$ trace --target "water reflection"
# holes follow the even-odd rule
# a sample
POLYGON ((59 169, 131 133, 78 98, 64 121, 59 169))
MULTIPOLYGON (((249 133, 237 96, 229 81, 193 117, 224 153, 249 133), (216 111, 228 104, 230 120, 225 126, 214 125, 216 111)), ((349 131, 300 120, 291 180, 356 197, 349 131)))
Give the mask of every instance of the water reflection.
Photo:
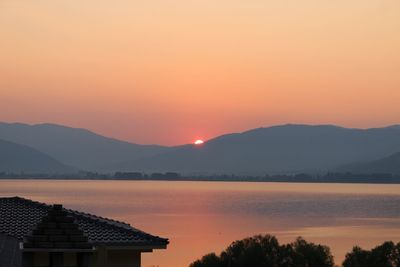
POLYGON ((389 239, 400 242, 400 185, 309 184, 249 183, 193 182, 84 181, 0 181, 0 194, 10 196, 17 195, 49 203, 62 203, 68 207, 122 220, 151 233, 171 238, 171 244, 167 250, 143 255, 143 266, 183 267, 204 254, 213 251, 219 252, 227 246, 231 241, 260 233, 276 234, 281 242, 290 242, 300 235, 311 241, 330 245, 338 264, 342 261, 345 253, 355 244, 361 245, 367 248, 389 239))

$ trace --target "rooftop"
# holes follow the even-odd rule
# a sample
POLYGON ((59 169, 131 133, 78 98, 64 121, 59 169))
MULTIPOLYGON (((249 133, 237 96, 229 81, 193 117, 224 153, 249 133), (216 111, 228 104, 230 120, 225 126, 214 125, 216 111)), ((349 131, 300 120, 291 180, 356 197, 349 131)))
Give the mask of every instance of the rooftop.
MULTIPOLYGON (((89 214, 70 209, 66 209, 59 206, 65 216, 72 218, 74 222, 88 239, 87 241, 93 245, 118 246, 129 246, 146 247, 150 249, 163 248, 169 243, 168 239, 146 233, 133 227, 126 223, 89 214)), ((46 217, 53 206, 38 202, 18 197, 9 197, 7 198, 0 198, 0 233, 17 239, 21 241, 33 231, 42 220, 46 217)))

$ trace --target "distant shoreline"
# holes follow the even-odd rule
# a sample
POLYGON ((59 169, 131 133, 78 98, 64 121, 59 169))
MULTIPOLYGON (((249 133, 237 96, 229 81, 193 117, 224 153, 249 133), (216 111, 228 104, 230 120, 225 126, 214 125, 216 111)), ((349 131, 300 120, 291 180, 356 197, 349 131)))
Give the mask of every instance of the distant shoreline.
POLYGON ((190 177, 169 179, 157 178, 123 178, 125 179, 110 177, 105 178, 93 177, 65 177, 49 176, 47 177, 20 176, 16 177, 0 177, 0 181, 3 180, 58 180, 91 181, 157 181, 176 182, 180 181, 197 182, 242 182, 265 183, 323 183, 350 184, 400 184, 400 177, 396 177, 391 179, 372 179, 368 178, 350 179, 280 179, 271 179, 249 178, 233 179, 229 179, 206 177, 190 177))

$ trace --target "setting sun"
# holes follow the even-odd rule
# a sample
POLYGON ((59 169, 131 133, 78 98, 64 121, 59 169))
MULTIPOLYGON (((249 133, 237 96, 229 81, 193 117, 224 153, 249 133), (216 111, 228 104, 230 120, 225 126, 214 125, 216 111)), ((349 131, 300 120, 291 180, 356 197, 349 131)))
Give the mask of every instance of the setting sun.
POLYGON ((196 145, 200 145, 204 143, 204 141, 199 139, 200 140, 197 140, 193 143, 196 145))
POLYGON ((0 267, 71 266, 95 267, 100 266, 226 267, 259 266, 359 267, 400 266, 400 0, 282 0, 156 0, 142 1, 0 0, 0 267))

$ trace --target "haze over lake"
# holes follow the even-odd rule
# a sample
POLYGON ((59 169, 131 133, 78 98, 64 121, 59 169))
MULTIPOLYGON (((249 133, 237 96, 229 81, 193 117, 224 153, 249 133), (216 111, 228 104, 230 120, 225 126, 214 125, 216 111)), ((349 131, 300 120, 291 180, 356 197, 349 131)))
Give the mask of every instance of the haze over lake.
POLYGON ((235 240, 261 233, 275 234, 281 242, 290 242, 300 235, 310 241, 326 244, 331 247, 337 264, 341 263, 345 254, 356 244, 366 248, 377 245, 386 240, 400 241, 400 185, 332 184, 321 184, 206 182, 117 181, 96 181, 0 180, 0 196, 19 196, 47 203, 63 203, 65 207, 79 210, 124 221, 138 228, 170 239, 169 249, 143 255, 142 266, 183 267, 187 266, 196 259, 209 252, 219 252, 235 240))

